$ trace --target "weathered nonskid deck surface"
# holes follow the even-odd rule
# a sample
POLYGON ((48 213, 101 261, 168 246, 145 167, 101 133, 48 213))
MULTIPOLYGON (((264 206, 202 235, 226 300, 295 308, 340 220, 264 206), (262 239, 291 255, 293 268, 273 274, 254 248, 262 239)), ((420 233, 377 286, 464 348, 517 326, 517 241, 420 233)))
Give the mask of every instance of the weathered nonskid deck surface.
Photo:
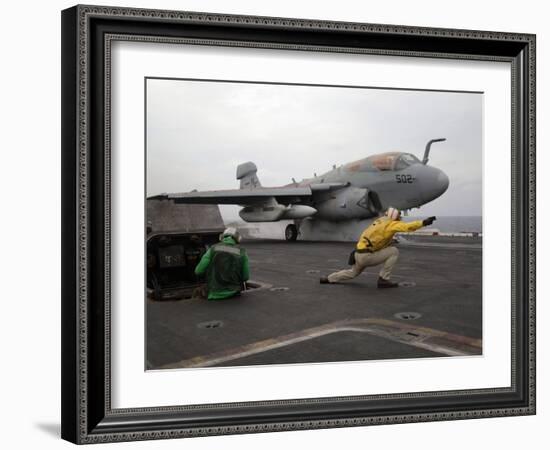
POLYGON ((320 285, 319 276, 348 267, 346 262, 352 243, 251 240, 242 243, 249 253, 252 280, 263 285, 236 298, 220 301, 197 299, 147 303, 147 365, 148 369, 322 362, 473 355, 482 354, 482 263, 481 238, 420 237, 406 236, 399 245, 400 257, 392 280, 413 286, 391 289, 376 289, 378 267, 370 268, 354 280, 337 285, 320 285), (421 316, 415 319, 395 317, 400 313, 417 313, 421 316))

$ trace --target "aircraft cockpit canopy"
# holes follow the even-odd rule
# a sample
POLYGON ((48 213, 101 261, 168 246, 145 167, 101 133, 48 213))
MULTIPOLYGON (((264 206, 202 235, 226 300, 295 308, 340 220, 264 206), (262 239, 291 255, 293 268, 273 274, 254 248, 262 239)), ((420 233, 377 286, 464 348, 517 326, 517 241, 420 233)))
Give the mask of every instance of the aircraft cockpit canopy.
POLYGON ((376 169, 381 171, 400 170, 404 169, 414 164, 421 163, 419 159, 414 155, 409 153, 393 152, 389 152, 371 156, 366 159, 366 163, 376 169))
POLYGON ((421 162, 415 155, 408 153, 402 153, 400 157, 396 160, 395 170, 400 170, 410 166, 414 164, 420 164, 421 162))
POLYGON ((383 171, 402 170, 414 164, 421 164, 421 161, 414 155, 409 153, 395 152, 389 152, 370 156, 364 159, 347 164, 343 169, 352 172, 374 172, 383 171))

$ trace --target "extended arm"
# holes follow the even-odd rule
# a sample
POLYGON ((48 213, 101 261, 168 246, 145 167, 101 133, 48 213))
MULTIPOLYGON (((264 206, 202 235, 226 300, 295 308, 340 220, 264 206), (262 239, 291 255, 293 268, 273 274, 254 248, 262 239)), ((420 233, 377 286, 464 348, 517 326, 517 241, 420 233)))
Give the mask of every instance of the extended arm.
POLYGON ((416 221, 407 222, 397 221, 393 221, 388 225, 388 229, 392 232, 396 233, 399 232, 410 232, 415 231, 424 226, 422 221, 418 220, 416 221))

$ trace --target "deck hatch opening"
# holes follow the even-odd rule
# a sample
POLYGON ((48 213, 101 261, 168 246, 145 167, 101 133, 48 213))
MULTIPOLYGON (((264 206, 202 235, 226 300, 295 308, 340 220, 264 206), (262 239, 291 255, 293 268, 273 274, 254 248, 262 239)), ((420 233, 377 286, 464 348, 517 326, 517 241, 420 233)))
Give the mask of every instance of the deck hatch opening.
POLYGON ((259 289, 266 287, 267 285, 264 283, 252 280, 248 280, 250 281, 246 281, 246 289, 244 290, 248 291, 252 290, 259 289))

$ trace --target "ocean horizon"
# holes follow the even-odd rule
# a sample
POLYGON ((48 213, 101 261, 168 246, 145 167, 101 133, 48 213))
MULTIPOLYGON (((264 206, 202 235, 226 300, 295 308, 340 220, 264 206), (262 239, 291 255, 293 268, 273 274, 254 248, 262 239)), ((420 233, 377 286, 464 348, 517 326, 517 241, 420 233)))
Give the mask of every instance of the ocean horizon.
MULTIPOLYGON (((482 233, 482 216, 436 216, 437 220, 433 223, 432 227, 437 228, 440 232, 449 233, 458 233, 462 232, 473 233, 482 233)), ((425 218, 424 216, 410 216, 406 217, 403 217, 403 220, 421 220, 425 218)))

